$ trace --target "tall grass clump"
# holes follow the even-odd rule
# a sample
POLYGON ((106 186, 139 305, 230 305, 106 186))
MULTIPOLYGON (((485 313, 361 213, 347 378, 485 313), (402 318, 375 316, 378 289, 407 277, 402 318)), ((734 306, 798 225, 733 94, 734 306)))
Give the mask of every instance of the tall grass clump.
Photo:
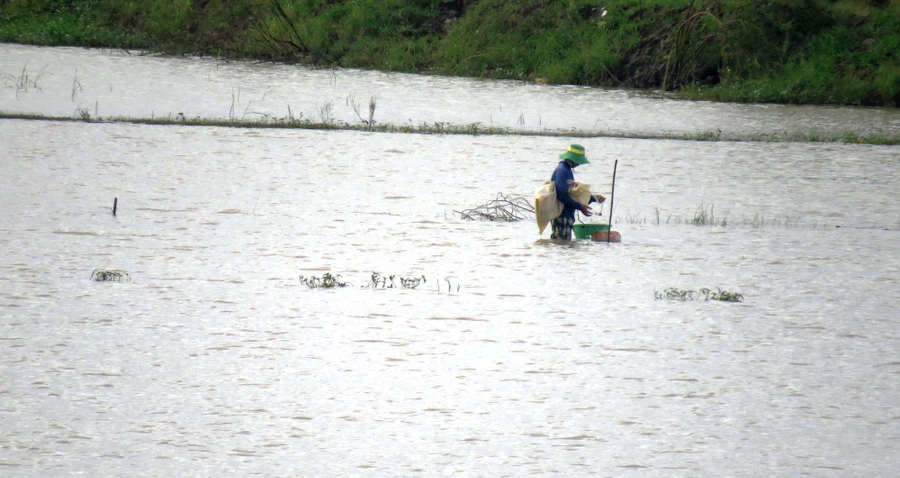
POLYGON ((142 46, 145 40, 139 31, 127 32, 105 21, 102 13, 105 8, 105 0, 0 0, 0 42, 10 42, 50 46, 121 47, 125 48, 142 46))
MULTIPOLYGON (((693 215, 685 217, 674 212, 664 212, 661 208, 656 207, 651 217, 643 217, 640 212, 634 213, 628 213, 617 219, 618 223, 664 225, 668 226, 683 225, 725 227, 748 227, 756 229, 769 227, 780 228, 792 228, 804 225, 800 218, 788 216, 767 216, 762 213, 756 213, 752 216, 743 216, 731 220, 727 215, 723 216, 716 215, 714 206, 708 206, 700 205, 695 211, 693 215)), ((806 224, 806 226, 816 228, 820 225, 816 224, 806 224)))
POLYGON ((727 226, 727 218, 716 217, 714 211, 714 205, 707 208, 701 205, 696 211, 693 217, 688 221, 690 225, 701 226, 716 226, 723 227, 727 226))
POLYGON ((900 98, 900 5, 897 0, 612 0, 599 3, 595 0, 364 0, 342 1, 304 0, 144 0, 138 2, 110 0, 0 0, 0 41, 41 44, 138 48, 173 54, 196 54, 308 64, 534 81, 541 83, 643 88, 675 92, 686 98, 755 102, 808 103, 899 106, 900 98))
POLYGON ((427 48, 441 29, 436 8, 440 1, 362 0, 351 2, 302 2, 285 0, 256 1, 258 13, 249 26, 247 40, 259 53, 276 60, 295 61, 316 65, 338 65, 348 67, 372 67, 376 65, 381 69, 397 71, 416 71, 426 68, 430 54, 427 48))

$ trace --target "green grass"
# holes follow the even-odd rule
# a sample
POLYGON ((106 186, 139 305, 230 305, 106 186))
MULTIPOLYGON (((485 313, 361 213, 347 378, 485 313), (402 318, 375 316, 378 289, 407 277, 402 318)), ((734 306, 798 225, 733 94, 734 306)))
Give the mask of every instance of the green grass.
POLYGON ((10 42, 49 46, 68 46, 73 45, 89 47, 102 47, 111 46, 123 48, 138 48, 146 45, 139 36, 133 36, 121 31, 115 30, 103 25, 98 25, 88 20, 81 13, 58 12, 4 18, 0 14, 0 42, 10 42))
POLYGON ((320 0, 145 0, 137 3, 114 0, 7 0, 0 2, 0 41, 52 45, 99 46, 148 50, 172 54, 197 54, 306 64, 537 81, 542 83, 644 88, 674 92, 683 98, 725 101, 900 106, 900 3, 896 0, 608 0, 599 5, 595 0, 548 1, 544 0, 360 0, 335 2, 320 0))

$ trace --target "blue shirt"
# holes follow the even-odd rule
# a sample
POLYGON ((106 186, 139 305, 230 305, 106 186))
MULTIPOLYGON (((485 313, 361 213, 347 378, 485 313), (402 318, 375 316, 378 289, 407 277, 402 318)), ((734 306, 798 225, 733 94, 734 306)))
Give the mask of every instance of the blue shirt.
MULTIPOLYGON (((561 161, 552 174, 551 179, 555 184, 557 198, 564 206, 563 210, 560 216, 561 217, 574 219, 575 212, 581 210, 581 204, 574 200, 569 193, 569 181, 574 181, 573 168, 565 161, 561 161)), ((593 195, 589 202, 594 202, 593 195)))
POLYGON ((560 217, 574 219, 575 211, 580 210, 581 205, 570 196, 569 191, 569 181, 574 181, 573 168, 565 161, 560 161, 550 178, 555 184, 557 199, 562 203, 564 207, 560 217))

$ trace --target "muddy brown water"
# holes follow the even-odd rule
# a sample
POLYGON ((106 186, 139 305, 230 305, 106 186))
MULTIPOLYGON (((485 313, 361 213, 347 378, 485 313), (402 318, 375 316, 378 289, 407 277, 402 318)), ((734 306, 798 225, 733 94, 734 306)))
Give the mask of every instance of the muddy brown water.
MULTIPOLYGON (((504 194, 528 196, 549 176, 568 137, 416 135, 0 120, 0 423, 0 463, 4 476, 252 476, 890 476, 900 465, 899 361, 900 205, 896 147, 835 144, 698 142, 665 140, 581 139, 592 163, 576 170, 576 178, 608 195, 613 161, 618 159, 614 221, 623 243, 553 243, 531 222, 463 221, 456 213, 504 194), (743 302, 656 300, 669 287, 738 291, 743 302), (427 279, 416 289, 364 287, 374 273, 427 279), (330 272, 351 283, 343 289, 309 289, 298 279, 330 272), (94 269, 126 270, 130 282, 90 281, 94 269), (714 227, 687 224, 700 210, 717 219, 714 227)), ((161 59, 68 49, 2 46, 5 59, 25 51, 35 66, 94 55, 77 73, 86 92, 97 65, 110 62, 122 78, 150 77, 156 67, 214 75, 216 62, 161 59)), ((422 105, 461 80, 359 72, 367 81, 412 82, 422 105)), ((162 112, 204 104, 181 95, 191 86, 161 75, 179 86, 143 93, 136 105, 182 105, 162 112)), ((550 104, 542 90, 529 85, 477 82, 482 88, 550 104)), ((239 85, 282 67, 244 64, 227 71, 239 85)), ((27 101, 52 93, 49 84, 27 101)), ((569 118, 563 108, 546 117, 569 118)), ((467 110, 463 123, 481 114, 467 110)))

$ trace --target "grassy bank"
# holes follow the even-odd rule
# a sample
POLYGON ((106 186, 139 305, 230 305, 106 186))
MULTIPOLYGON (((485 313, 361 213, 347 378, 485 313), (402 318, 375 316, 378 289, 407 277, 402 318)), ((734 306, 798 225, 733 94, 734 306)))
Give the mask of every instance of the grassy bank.
POLYGON ((536 81, 543 83, 645 88, 675 91, 687 98, 727 101, 900 106, 900 0, 608 0, 602 3, 593 0, 146 0, 137 3, 112 0, 0 0, 0 41, 37 44, 137 48, 172 54, 196 54, 305 64, 536 81))

